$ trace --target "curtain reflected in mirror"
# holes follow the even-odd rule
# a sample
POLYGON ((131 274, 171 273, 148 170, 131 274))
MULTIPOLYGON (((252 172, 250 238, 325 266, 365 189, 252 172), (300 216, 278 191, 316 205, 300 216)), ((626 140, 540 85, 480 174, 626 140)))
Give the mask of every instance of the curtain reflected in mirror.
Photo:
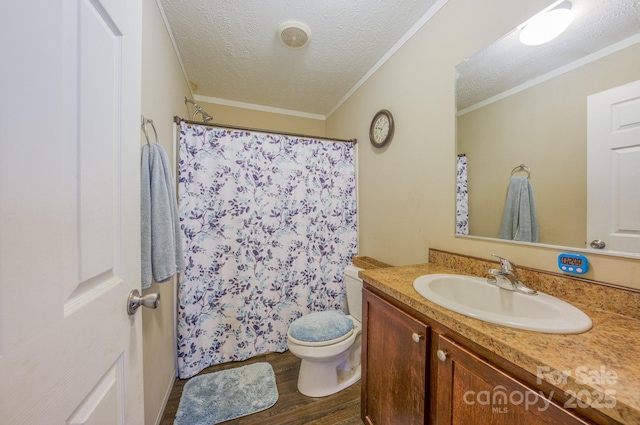
POLYGON ((468 180, 467 173, 466 154, 460 154, 457 158, 457 171, 456 194, 456 234, 461 235, 469 235, 468 202, 468 180))

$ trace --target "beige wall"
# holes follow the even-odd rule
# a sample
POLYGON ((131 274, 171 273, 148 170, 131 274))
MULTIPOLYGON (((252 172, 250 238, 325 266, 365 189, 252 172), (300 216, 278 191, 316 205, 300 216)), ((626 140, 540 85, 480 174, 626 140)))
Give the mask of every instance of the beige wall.
MULTIPOLYGON (((143 0, 142 75, 141 112, 144 117, 153 120, 158 134, 158 141, 168 154, 173 165, 173 117, 184 110, 184 96, 190 96, 190 92, 155 0, 143 0)), ((159 422, 165 401, 171 389, 175 374, 175 357, 174 352, 176 344, 174 333, 175 326, 174 315, 175 283, 173 278, 170 282, 159 284, 155 283, 147 290, 143 291, 143 295, 150 292, 159 292, 161 299, 159 307, 154 310, 142 308, 143 330, 143 360, 145 412, 145 424, 154 425, 159 422)), ((154 138, 153 132, 149 126, 150 138, 154 138)), ((140 143, 147 143, 143 135, 140 143)))
MULTIPOLYGON (((253 128, 302 134, 313 136, 326 136, 325 131, 325 121, 316 119, 248 109, 217 104, 196 100, 196 103, 214 118, 211 123, 253 128)), ((190 104, 190 109, 184 112, 181 117, 190 120, 194 110, 190 104)), ((198 114, 194 119, 198 120, 202 117, 198 114)))
POLYGON ((586 180, 587 96, 640 79, 640 68, 637 64, 640 53, 640 43, 567 73, 459 117, 457 121, 457 154, 465 153, 467 157, 469 189, 470 235, 496 238, 499 232, 510 171, 523 162, 530 168, 539 221, 540 243, 586 248, 586 207, 587 191, 586 180))
MULTIPOLYGON (((479 2, 464 0, 450 0, 441 10, 327 120, 326 129, 328 137, 358 137, 360 237, 359 253, 397 265, 426 262, 429 247, 486 258, 492 253, 500 254, 520 264, 552 271, 556 270, 558 250, 508 242, 497 242, 455 237, 455 161, 454 66, 458 63, 509 31, 548 5, 548 1, 538 0, 490 0, 479 2), (369 125, 374 114, 384 107, 393 113, 396 124, 394 139, 388 147, 377 151, 367 142, 369 125)), ((585 277, 640 289, 640 261, 590 254, 591 269, 585 277)))

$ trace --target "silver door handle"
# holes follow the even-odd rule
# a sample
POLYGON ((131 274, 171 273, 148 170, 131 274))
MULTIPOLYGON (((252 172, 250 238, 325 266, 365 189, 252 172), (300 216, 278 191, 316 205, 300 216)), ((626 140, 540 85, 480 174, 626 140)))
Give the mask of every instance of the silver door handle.
POLYGON ((590 244, 591 248, 598 249, 602 249, 606 247, 606 243, 604 241, 600 240, 593 240, 590 244))
POLYGON ((160 302, 160 294, 156 293, 148 294, 142 297, 141 298, 140 293, 137 289, 133 289, 130 293, 128 297, 127 304, 127 311, 130 316, 136 313, 137 309, 141 306, 154 309, 157 308, 160 302))

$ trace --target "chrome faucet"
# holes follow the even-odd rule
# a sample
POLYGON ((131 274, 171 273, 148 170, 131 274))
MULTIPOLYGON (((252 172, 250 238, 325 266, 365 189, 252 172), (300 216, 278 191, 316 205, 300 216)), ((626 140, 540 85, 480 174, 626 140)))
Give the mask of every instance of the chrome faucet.
POLYGON ((495 254, 491 255, 500 259, 500 269, 489 269, 488 272, 492 277, 487 280, 490 283, 504 289, 523 293, 527 295, 536 295, 537 291, 528 287, 523 283, 521 282, 516 269, 516 265, 508 260, 495 254))

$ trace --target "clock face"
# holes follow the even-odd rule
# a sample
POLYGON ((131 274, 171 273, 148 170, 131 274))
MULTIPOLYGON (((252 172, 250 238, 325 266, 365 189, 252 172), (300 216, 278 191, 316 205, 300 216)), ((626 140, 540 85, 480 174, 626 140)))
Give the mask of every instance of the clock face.
POLYGON ((374 127, 374 138, 377 143, 381 143, 385 140, 389 133, 389 118, 385 115, 381 115, 376 121, 374 127))
POLYGON ((373 146, 377 148, 383 147, 392 138, 394 127, 393 119, 390 112, 386 110, 381 110, 375 115, 370 128, 370 140, 373 146))

